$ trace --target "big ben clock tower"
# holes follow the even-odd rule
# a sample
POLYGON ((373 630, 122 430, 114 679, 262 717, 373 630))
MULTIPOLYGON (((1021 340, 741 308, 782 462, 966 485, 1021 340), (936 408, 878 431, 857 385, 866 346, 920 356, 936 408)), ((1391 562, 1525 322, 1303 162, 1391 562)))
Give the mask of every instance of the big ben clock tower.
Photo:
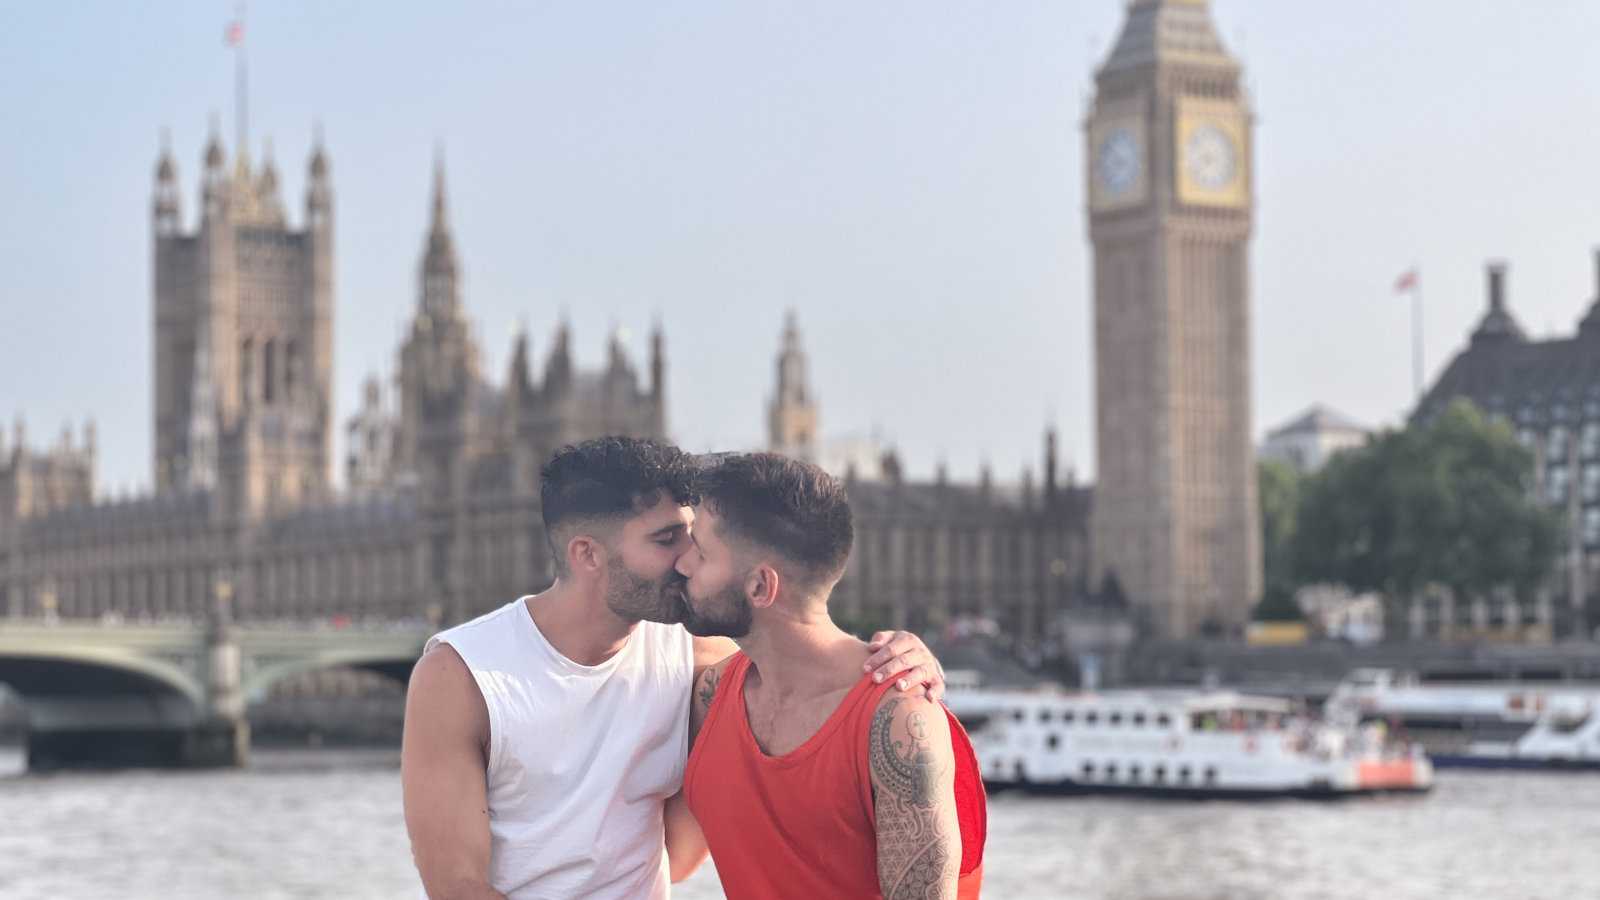
POLYGON ((1261 588, 1261 549, 1251 430, 1248 249, 1253 209, 1251 114, 1240 84, 1240 68, 1218 39, 1206 0, 1130 0, 1123 32, 1097 76, 1097 93, 1086 123, 1088 219, 1093 255, 1097 454, 1093 549, 1096 578, 1113 574, 1130 604, 1158 637, 1185 637, 1244 624, 1261 588))

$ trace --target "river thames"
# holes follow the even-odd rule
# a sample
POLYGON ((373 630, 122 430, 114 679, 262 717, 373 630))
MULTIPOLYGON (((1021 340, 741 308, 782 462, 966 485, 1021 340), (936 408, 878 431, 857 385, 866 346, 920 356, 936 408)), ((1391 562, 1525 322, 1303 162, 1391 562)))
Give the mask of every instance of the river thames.
MULTIPOLYGON (((1600 774, 1445 773, 1430 796, 1361 799, 1341 802, 1195 802, 1033 797, 1004 792, 991 799, 986 898, 1104 898, 1108 900, 1287 900, 1504 898, 1564 900, 1600 896, 1600 774)), ((420 896, 402 821, 395 751, 258 751, 247 771, 16 774, 17 756, 0 752, 0 837, 0 896, 12 900, 83 898, 210 900, 217 898, 384 898, 420 896)), ((706 900, 723 896, 709 866, 673 892, 678 900, 706 900)))

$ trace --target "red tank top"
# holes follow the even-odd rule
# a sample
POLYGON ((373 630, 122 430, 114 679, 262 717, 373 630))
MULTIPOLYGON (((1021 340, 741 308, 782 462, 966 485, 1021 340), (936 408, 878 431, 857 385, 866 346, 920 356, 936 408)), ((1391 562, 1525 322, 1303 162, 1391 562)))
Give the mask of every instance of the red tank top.
MULTIPOLYGON (((864 676, 816 733, 790 753, 774 758, 762 752, 749 728, 743 695, 750 659, 740 652, 729 662, 688 761, 684 784, 685 796, 705 835, 725 894, 733 900, 768 900, 772 898, 881 898, 876 863, 875 814, 869 768, 869 728, 879 700, 895 679, 877 685, 864 676)), ((958 896, 963 900, 979 897, 986 826, 986 802, 978 764, 964 729, 947 709, 956 764, 955 789, 962 847, 958 896)))

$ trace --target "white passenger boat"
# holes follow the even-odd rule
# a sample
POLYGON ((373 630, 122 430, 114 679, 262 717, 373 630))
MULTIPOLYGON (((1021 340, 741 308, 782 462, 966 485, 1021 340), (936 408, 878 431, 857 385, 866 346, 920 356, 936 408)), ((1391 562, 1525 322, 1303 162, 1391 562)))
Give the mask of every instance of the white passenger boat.
POLYGON ((1432 785, 1432 765, 1420 748, 1401 745, 1384 737, 1381 726, 1339 727, 1319 721, 1286 701, 1231 692, 1172 689, 1143 691, 1121 690, 1089 693, 951 690, 946 702, 968 728, 987 784, 1040 790, 1161 794, 1196 797, 1338 796, 1371 792, 1428 790, 1432 785))
POLYGON ((1396 734, 1421 742, 1439 766, 1487 768, 1600 768, 1600 684, 1579 682, 1514 682, 1508 681, 1424 682, 1414 674, 1385 669, 1359 669, 1351 673, 1331 695, 1324 709, 1329 718, 1349 724, 1382 723, 1396 734))

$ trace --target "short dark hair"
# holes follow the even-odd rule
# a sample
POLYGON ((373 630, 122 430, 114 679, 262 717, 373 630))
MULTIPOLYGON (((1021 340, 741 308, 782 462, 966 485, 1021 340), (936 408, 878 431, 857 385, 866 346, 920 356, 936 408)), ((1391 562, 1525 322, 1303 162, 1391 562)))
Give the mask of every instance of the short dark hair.
POLYGON ((558 572, 566 572, 564 540, 558 540, 558 533, 566 533, 574 526, 613 518, 626 517, 653 506, 665 495, 680 505, 692 505, 698 500, 693 488, 696 468, 691 456, 673 445, 653 440, 609 435, 560 448, 541 469, 541 504, 543 521, 558 572))
POLYGON ((734 541, 744 540, 776 552, 799 569, 799 578, 810 587, 834 584, 843 574, 853 543, 853 516, 845 490, 838 480, 813 464, 770 453, 727 455, 704 471, 697 487, 702 499, 718 517, 723 531, 734 541))

